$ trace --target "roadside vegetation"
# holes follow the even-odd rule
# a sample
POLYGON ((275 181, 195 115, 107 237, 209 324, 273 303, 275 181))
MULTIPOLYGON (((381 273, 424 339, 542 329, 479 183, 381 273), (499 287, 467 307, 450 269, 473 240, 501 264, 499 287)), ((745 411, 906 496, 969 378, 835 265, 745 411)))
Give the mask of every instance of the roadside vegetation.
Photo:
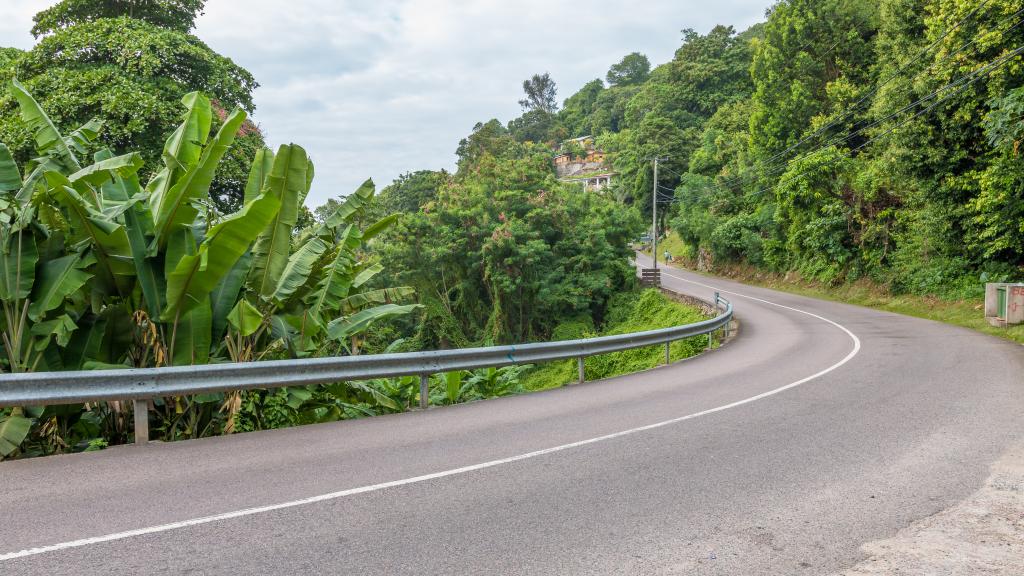
MULTIPOLYGON (((865 278, 856 281, 831 284, 807 279, 794 272, 783 274, 769 271, 746 264, 724 264, 706 272, 740 281, 744 283, 817 298, 853 304, 957 325, 1024 344, 1024 325, 997 327, 992 326, 983 318, 984 296, 981 281, 961 296, 949 295, 943 296, 896 293, 890 287, 865 278)), ((697 271, 697 261, 689 256, 679 258, 671 265, 697 271)), ((681 244, 676 234, 672 232, 666 236, 666 245, 681 244)))
MULTIPOLYGON (((619 294, 612 298, 605 324, 597 329, 586 317, 574 321, 570 320, 557 326, 551 339, 558 340, 567 340, 619 334, 664 328, 702 321, 706 318, 698 309, 670 299, 654 288, 619 294)), ((595 380, 651 369, 664 363, 664 346, 657 346, 630 350, 588 358, 585 362, 586 379, 595 380)), ((578 381, 577 365, 574 360, 549 363, 525 374, 524 388, 528 390, 541 390, 563 386, 578 381)), ((707 347, 707 339, 702 336, 674 342, 670 347, 670 357, 673 362, 697 355, 707 347)))
MULTIPOLYGON (((314 180, 313 164, 298 144, 268 149, 253 116, 255 78, 192 34, 204 0, 61 0, 35 18, 36 46, 27 51, 0 47, 0 365, 5 372, 161 366, 423 350, 528 342, 635 330, 693 321, 697 312, 636 288, 630 246, 647 228, 656 202, 661 228, 675 231, 658 249, 708 270, 741 272, 744 278, 802 290, 989 330, 976 307, 983 281, 1024 280, 1024 11, 1012 0, 780 0, 749 30, 717 26, 704 34, 686 28, 673 60, 653 66, 643 54, 631 53, 561 102, 551 74, 536 74, 523 82, 522 114, 507 122, 483 118, 456 147, 456 171, 411 170, 376 193, 372 182, 309 210, 305 200, 314 180), (551 159, 566 139, 592 135, 615 175, 607 190, 589 193, 557 178, 551 159), (654 182, 651 158, 662 159, 654 182)), ((414 378, 157 399, 150 424, 156 438, 171 440, 396 412, 419 403, 414 378)), ((0 409, 0 457, 88 450, 130 440, 129 407, 111 402, 62 407, 0 409)), ((556 386, 576 380, 575 365, 559 364, 435 375, 430 403, 446 404, 556 386)), ((588 379, 656 366, 661 350, 640 350, 587 360, 588 379)), ((704 344, 697 339, 673 345, 674 358, 693 354, 704 344)), ((566 148, 572 155, 586 153, 578 142, 566 148)), ((1020 339, 1016 327, 1001 334, 1020 339)))
MULTIPOLYGON (((1024 162, 1019 145, 1024 134, 1024 11, 1013 0, 783 0, 770 7, 766 21, 741 32, 723 25, 703 34, 687 29, 672 61, 651 68, 646 59, 632 54, 567 98, 559 111, 532 108, 508 125, 513 136, 551 141, 593 134, 619 174, 609 194, 641 209, 649 222, 652 202, 657 201, 661 229, 672 228, 679 235, 661 248, 718 270, 737 263, 780 275, 790 273, 831 288, 867 280, 894 294, 958 300, 974 298, 985 281, 1024 281, 1024 162), (655 185, 650 158, 662 157, 655 185)), ((544 88, 555 90, 550 77, 544 88)))

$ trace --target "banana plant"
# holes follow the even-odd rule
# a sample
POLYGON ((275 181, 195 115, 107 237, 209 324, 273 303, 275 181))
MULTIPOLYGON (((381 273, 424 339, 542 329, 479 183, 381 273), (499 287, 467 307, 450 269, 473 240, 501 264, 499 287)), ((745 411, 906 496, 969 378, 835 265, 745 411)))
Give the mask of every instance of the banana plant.
MULTIPOLYGON (((182 121, 165 143, 160 166, 144 186, 139 176, 144 163, 138 153, 101 150, 89 157, 102 126, 92 120, 65 137, 24 87, 14 80, 9 87, 35 140, 37 156, 25 166, 24 177, 7 148, 0 144, 0 364, 7 371, 140 367, 207 363, 212 360, 256 361, 269 355, 299 357, 343 351, 359 353, 359 337, 376 322, 415 311, 412 288, 381 286, 381 267, 365 259, 362 247, 395 222, 393 215, 361 229, 358 224, 375 193, 369 179, 324 221, 299 232, 295 230, 299 209, 310 189, 315 170, 304 149, 293 143, 255 154, 241 209, 222 216, 203 209, 215 171, 246 117, 240 109, 229 113, 214 134, 211 101, 198 92, 184 96, 182 121)), ((187 429, 190 436, 215 427, 217 420, 204 410, 219 404, 228 417, 221 430, 231 431, 241 395, 227 394, 215 398, 157 399, 157 406, 164 410, 165 436, 187 429)), ((18 445, 24 426, 51 413, 17 409, 0 412, 0 449, 18 445)), ((119 434, 127 434, 127 412, 113 402, 105 414, 119 434)))

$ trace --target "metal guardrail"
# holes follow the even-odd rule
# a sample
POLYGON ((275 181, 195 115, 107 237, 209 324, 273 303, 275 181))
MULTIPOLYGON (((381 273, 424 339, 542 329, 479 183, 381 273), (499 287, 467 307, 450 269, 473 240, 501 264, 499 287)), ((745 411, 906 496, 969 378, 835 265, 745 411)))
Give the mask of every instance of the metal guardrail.
POLYGON ((584 361, 586 357, 635 348, 665 344, 665 362, 669 363, 669 346, 673 341, 707 334, 709 349, 714 331, 721 329, 727 333, 733 315, 732 304, 715 292, 715 309, 720 312, 715 318, 695 323, 663 329, 585 339, 464 349, 390 354, 150 368, 8 374, 0 374, 0 406, 52 405, 117 400, 134 401, 136 442, 148 441, 148 399, 235 390, 275 388, 388 377, 419 376, 421 408, 427 406, 429 375, 437 373, 577 358, 580 383, 585 380, 584 361))

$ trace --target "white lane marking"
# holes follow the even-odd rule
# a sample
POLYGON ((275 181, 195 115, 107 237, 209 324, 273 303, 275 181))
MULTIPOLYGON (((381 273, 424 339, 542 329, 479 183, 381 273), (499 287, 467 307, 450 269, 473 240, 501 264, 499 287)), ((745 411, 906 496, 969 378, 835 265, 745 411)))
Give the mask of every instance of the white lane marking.
MULTIPOLYGON (((812 375, 783 386, 739 401, 664 421, 601 436, 505 458, 419 476, 344 490, 277 504, 251 508, 176 522, 71 541, 13 552, 0 554, 0 561, 4 561, 162 532, 306 505, 396 487, 457 475, 507 464, 663 427, 741 406, 775 395, 813 380, 841 367, 859 353, 861 346, 859 338, 852 332, 836 322, 812 313, 754 297, 719 289, 719 291, 794 311, 825 321, 846 333, 854 343, 853 349, 839 362, 812 375)), ((715 287, 669 274, 673 278, 714 289, 715 287)))

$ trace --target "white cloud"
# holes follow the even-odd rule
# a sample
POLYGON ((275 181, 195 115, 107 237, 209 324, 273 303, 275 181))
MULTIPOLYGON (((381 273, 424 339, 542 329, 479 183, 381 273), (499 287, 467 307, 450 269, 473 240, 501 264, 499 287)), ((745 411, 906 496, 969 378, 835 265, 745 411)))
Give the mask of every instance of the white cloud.
MULTIPOLYGON (((602 77, 609 66, 631 51, 643 52, 656 64, 669 60, 679 44, 683 27, 706 31, 719 22, 742 29, 762 19, 770 0, 720 0, 712 4, 695 0, 651 0, 641 3, 601 0, 574 3, 545 0, 432 0, 289 0, 210 0, 195 33, 213 48, 251 71, 262 85, 255 94, 257 120, 273 144, 296 142, 307 148, 317 165, 317 176, 308 203, 319 204, 330 196, 348 193, 370 175, 381 187, 405 170, 453 168, 455 147, 476 122, 496 117, 504 122, 517 115, 522 80, 537 72, 549 71, 559 86, 559 99, 565 98, 591 79, 602 77)), ((0 8, 0 44, 31 48, 31 15, 54 2, 47 0, 6 0, 0 8)))

